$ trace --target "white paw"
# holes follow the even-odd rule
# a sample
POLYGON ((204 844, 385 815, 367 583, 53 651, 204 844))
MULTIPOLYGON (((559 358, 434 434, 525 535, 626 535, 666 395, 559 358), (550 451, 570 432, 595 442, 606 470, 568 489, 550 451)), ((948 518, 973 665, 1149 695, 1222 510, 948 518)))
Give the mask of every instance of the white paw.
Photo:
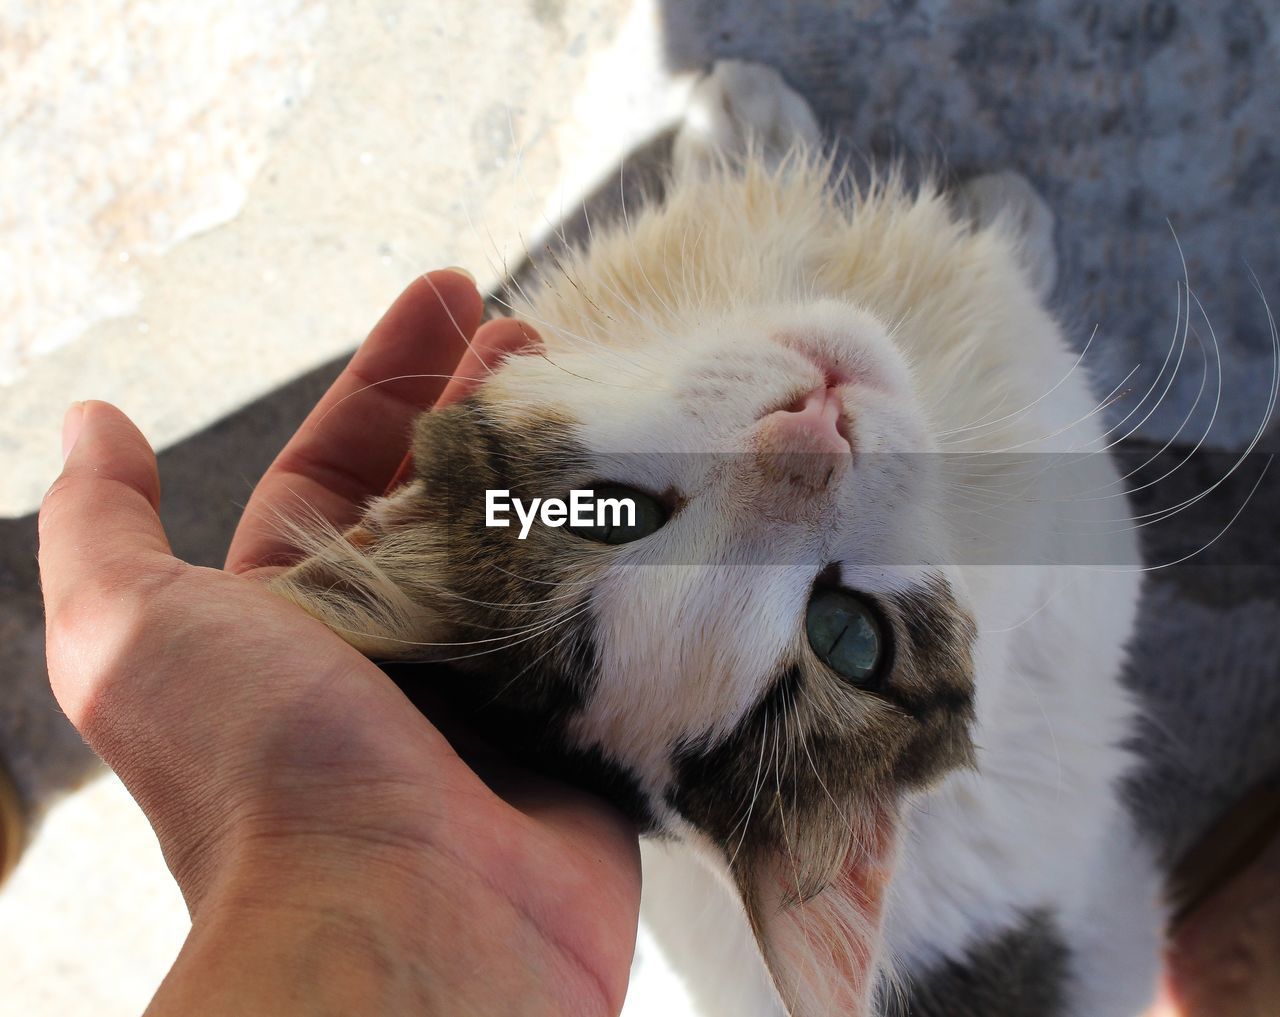
POLYGON ((684 121, 676 137, 674 157, 679 171, 702 171, 724 157, 732 158, 744 155, 751 148, 774 166, 794 147, 818 148, 820 137, 819 125, 807 102, 787 85, 779 73, 767 65, 731 60, 721 60, 695 85, 684 121))
POLYGON ((1011 233, 1018 239, 1024 267, 1035 291, 1042 299, 1047 298, 1056 282, 1057 262, 1054 244, 1054 216, 1048 205, 1025 177, 1015 172, 1006 171, 974 177, 960 187, 956 197, 956 206, 961 215, 971 220, 978 229, 996 227, 1011 233))

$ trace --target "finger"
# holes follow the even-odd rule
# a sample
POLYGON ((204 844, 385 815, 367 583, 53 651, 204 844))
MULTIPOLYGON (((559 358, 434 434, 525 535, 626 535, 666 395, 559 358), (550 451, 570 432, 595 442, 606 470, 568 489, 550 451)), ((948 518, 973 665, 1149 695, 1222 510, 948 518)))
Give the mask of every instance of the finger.
POLYGON ((509 355, 520 353, 541 345, 541 338, 533 327, 517 319, 502 318, 490 321, 481 327, 435 405, 443 407, 466 398, 475 390, 499 363, 509 355))
MULTIPOLYGON (((157 512, 160 488, 154 453, 141 433, 122 412, 107 403, 90 401, 68 411, 65 432, 71 446, 63 470, 46 495, 39 513, 39 561, 48 632, 51 640, 66 627, 87 623, 100 627, 102 617, 83 618, 85 608, 95 612, 99 604, 119 605, 144 594, 150 583, 185 567, 172 556, 157 512)), ((61 684, 51 668, 55 692, 74 721, 77 697, 66 682, 75 680, 75 669, 61 669, 61 684)))
POLYGON ((336 381, 269 468, 253 493, 231 545, 226 567, 236 573, 286 555, 290 547, 279 531, 278 515, 304 506, 340 528, 354 521, 364 500, 384 491, 402 457, 412 419, 439 396, 480 323, 483 304, 473 282, 460 272, 447 270, 428 273, 410 285, 381 319, 336 381))
MULTIPOLYGON (((462 400, 471 394, 506 356, 519 353, 541 345, 540 335, 530 325, 515 319, 496 319, 481 326, 453 375, 434 406, 440 408, 462 400)), ((388 492, 409 479, 412 474, 412 459, 410 453, 405 453, 398 469, 386 488, 388 492)))

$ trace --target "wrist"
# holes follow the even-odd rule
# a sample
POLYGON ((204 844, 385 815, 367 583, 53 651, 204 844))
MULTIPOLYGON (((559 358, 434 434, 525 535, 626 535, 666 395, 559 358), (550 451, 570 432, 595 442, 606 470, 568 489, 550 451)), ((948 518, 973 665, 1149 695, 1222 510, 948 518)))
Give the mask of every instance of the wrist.
POLYGON ((231 862, 201 902, 183 950, 148 1011, 148 1017, 160 1017, 197 1012, 213 1015, 270 1014, 285 1017, 335 1013, 373 1013, 391 1015, 470 1014, 470 1010, 449 997, 448 969, 435 970, 435 963, 450 960, 433 940, 430 917, 449 904, 435 892, 436 883, 417 878, 397 860, 337 842, 298 842, 283 838, 264 852, 261 845, 231 862))
POLYGON ((412 971, 403 955, 379 927, 342 912, 276 907, 259 912, 215 907, 196 920, 178 958, 147 1011, 148 1017, 175 1017, 196 1012, 213 1017, 266 1014, 293 1017, 333 1013, 431 1014, 405 975, 412 971))
POLYGON ((337 1013, 465 1017, 489 1017, 496 1012, 534 1016, 573 1013, 602 1017, 618 1012, 592 975, 561 943, 552 941, 531 909, 501 886, 430 848, 372 844, 343 836, 259 838, 243 846, 202 901, 181 954, 147 1013, 159 1017, 197 1012, 210 1015, 270 1014, 281 1017, 337 1013))

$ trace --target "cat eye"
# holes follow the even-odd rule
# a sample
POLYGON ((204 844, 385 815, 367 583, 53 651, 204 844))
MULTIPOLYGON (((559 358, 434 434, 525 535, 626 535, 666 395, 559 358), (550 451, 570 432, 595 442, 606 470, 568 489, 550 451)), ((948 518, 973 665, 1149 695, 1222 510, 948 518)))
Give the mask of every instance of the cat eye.
POLYGON ((568 527, 578 536, 605 544, 617 545, 637 541, 654 533, 667 522, 668 512, 662 503, 652 496, 640 491, 620 485, 600 485, 593 488, 597 505, 603 500, 626 500, 634 504, 634 520, 628 524, 626 511, 616 516, 611 512, 596 512, 596 523, 592 525, 568 527))
POLYGON ((816 590, 808 605, 806 615, 806 632, 810 645, 818 657, 839 675, 860 686, 874 684, 887 648, 879 619, 864 599, 846 590, 834 588, 816 590))

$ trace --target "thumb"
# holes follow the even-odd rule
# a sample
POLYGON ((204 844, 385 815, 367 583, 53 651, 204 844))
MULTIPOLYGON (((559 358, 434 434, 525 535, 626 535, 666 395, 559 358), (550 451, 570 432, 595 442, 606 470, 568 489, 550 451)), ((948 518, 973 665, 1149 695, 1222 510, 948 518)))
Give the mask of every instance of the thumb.
POLYGON ((57 665, 69 655, 64 635, 73 632, 105 632, 143 598, 159 577, 171 577, 186 566, 172 558, 157 512, 161 492, 154 453, 141 433, 123 413, 107 403, 92 401, 71 407, 64 424, 64 469, 44 498, 39 515, 39 560, 50 649, 50 678, 56 696, 71 720, 80 727, 93 668, 57 665))

